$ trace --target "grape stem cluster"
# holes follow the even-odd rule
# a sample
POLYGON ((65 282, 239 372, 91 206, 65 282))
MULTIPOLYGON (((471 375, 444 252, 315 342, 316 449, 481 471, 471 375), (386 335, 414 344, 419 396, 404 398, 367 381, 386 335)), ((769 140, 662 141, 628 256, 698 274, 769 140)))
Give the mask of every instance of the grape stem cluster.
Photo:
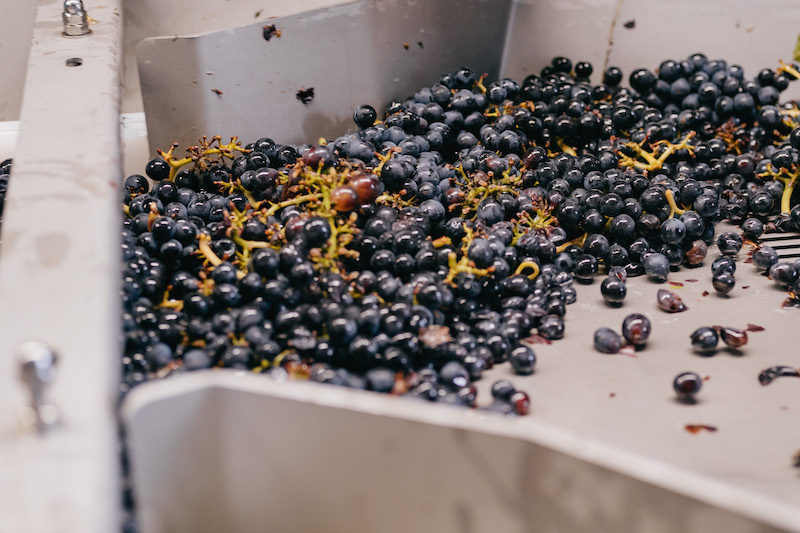
POLYGON ((190 155, 179 159, 174 157, 173 152, 180 144, 174 143, 167 152, 159 149, 156 151, 170 167, 169 180, 173 180, 181 167, 193 163, 196 169, 204 171, 216 163, 222 162, 226 159, 233 160, 236 153, 247 153, 236 136, 232 138, 227 144, 221 144, 221 136, 215 136, 210 139, 204 135, 198 145, 191 146, 186 150, 190 155))
POLYGON ((649 151, 644 148, 647 138, 641 143, 629 142, 624 145, 630 149, 640 158, 645 162, 636 159, 627 155, 621 151, 617 151, 620 157, 619 165, 634 168, 645 171, 653 171, 661 169, 663 165, 670 156, 679 150, 686 149, 691 153, 694 149, 688 142, 696 133, 692 131, 687 134, 681 141, 676 144, 666 141, 660 141, 653 144, 653 150, 649 151), (659 153, 662 146, 667 146, 664 150, 659 153))

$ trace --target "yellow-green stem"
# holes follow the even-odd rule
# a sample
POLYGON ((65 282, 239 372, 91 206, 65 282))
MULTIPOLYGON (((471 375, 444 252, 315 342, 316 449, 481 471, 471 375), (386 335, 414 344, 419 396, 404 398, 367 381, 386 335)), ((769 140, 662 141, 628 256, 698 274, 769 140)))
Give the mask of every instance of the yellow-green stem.
POLYGON ((211 240, 209 236, 201 233, 198 237, 198 249, 201 253, 213 266, 217 266, 224 261, 216 255, 210 246, 211 240))
POLYGON ((674 218, 672 217, 676 214, 680 215, 686 212, 684 209, 679 208, 674 197, 674 195, 671 189, 667 189, 665 192, 666 199, 670 207, 670 213, 669 218, 674 218))
POLYGON ((540 270, 538 264, 533 261, 524 261, 519 265, 515 271, 515 275, 521 274, 525 269, 529 268, 533 270, 533 272, 527 276, 530 279, 535 279, 538 275, 540 270))
POLYGON ((782 195, 781 204, 781 212, 785 214, 789 213, 791 209, 791 198, 796 185, 797 178, 793 178, 785 187, 782 195))
POLYGON ((250 251, 257 248, 269 248, 270 244, 266 242, 262 241, 253 241, 244 239, 239 235, 234 232, 231 236, 231 240, 238 246, 246 250, 250 251))
POLYGON ((322 196, 318 193, 312 193, 304 195, 298 196, 294 198, 277 203, 273 204, 266 212, 265 215, 268 216, 274 215, 277 211, 285 207, 293 205, 298 205, 304 202, 314 200, 319 200, 322 196))
POLYGON ((566 242, 562 244, 556 248, 557 253, 560 253, 566 250, 569 246, 574 245, 582 246, 588 234, 584 233, 584 234, 576 238, 566 242))

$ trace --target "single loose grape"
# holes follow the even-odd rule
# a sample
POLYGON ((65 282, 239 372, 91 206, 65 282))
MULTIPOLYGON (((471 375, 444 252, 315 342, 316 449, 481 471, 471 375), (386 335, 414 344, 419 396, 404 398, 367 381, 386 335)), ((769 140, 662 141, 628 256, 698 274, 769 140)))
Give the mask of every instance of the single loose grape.
POLYGON ((699 353, 706 355, 711 354, 716 349, 719 339, 718 333, 713 328, 707 327, 700 327, 693 332, 690 337, 693 348, 699 353))
POLYGON ((622 347, 622 337, 615 331, 607 327, 601 327, 594 332, 594 348, 601 353, 610 354, 618 353, 622 347))
POLYGON ((650 320, 644 315, 638 313, 634 313, 625 317, 622 324, 622 333, 625 339, 631 344, 639 348, 643 347, 649 338, 652 328, 650 320))
POLYGON ((692 403, 695 401, 695 397, 702 387, 702 378, 697 374, 693 372, 684 372, 675 377, 673 384, 673 388, 677 395, 679 401, 686 403, 692 403))

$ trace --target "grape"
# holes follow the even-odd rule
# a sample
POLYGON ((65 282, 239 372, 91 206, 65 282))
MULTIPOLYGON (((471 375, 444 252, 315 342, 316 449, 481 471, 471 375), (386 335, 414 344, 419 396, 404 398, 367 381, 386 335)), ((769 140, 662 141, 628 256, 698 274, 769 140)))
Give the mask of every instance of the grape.
POLYGON ((768 272, 772 266, 779 262, 779 258, 777 252, 773 247, 766 245, 761 245, 753 251, 752 257, 754 266, 761 272, 768 272))
POLYGON ((657 292, 657 303, 661 309, 669 313, 683 312, 688 308, 679 296, 673 292, 665 289, 659 289, 657 292))
POLYGON ((313 247, 318 247, 327 244, 331 236, 331 229, 329 221, 322 217, 312 217, 307 220, 303 226, 302 234, 308 246, 313 247))
POLYGON ((670 265, 668 260, 662 253, 650 253, 643 261, 645 272, 651 280, 660 283, 666 282, 668 276, 670 265))
POLYGON ((675 377, 673 384, 673 388, 677 394, 678 400, 684 403, 693 403, 695 400, 695 395, 699 392, 702 387, 702 378, 697 374, 693 372, 684 372, 675 377))
POLYGON ((357 190, 351 186, 342 186, 334 189, 331 193, 331 202, 334 209, 340 212, 348 212, 354 210, 359 206, 359 202, 361 198, 357 190))
POLYGON ((732 274, 736 272, 736 262, 732 257, 728 256, 720 256, 712 262, 711 267, 711 271, 713 276, 717 276, 723 272, 728 272, 732 274))
POLYGON ((638 348, 644 347, 650 335, 652 326, 650 320, 645 316, 638 313, 628 315, 623 321, 622 326, 622 335, 629 343, 638 348))
POLYGON ((752 241, 756 241, 763 234, 764 230, 764 224, 758 219, 753 217, 745 219, 741 226, 744 237, 752 241))
POLYGON ((531 348, 523 345, 521 345, 511 351, 508 357, 510 363, 516 374, 525 375, 532 374, 536 363, 536 356, 531 348))
POLYGON ((747 334, 745 331, 729 327, 723 327, 719 328, 719 336, 725 344, 733 348, 738 348, 746 344, 748 340, 747 334))
POLYGON ((731 232, 723 232, 717 238, 717 246, 721 253, 727 255, 736 255, 740 250, 742 246, 742 239, 738 234, 731 232))
POLYGON ((678 244, 682 241, 686 234, 686 228, 684 224, 680 219, 672 218, 663 222, 661 226, 659 236, 664 243, 671 244, 678 244))
POLYGON ((619 352, 622 347, 623 341, 621 336, 616 332, 610 328, 606 327, 601 327, 594 332, 594 346, 597 351, 608 354, 614 354, 619 352))
POLYGON ((719 340, 719 335, 713 328, 707 327, 700 327, 691 334, 691 344, 696 351, 703 354, 710 354, 716 347, 719 340))
POLYGON ((617 305, 621 304, 625 297, 627 292, 627 288, 624 281, 615 276, 608 276, 601 284, 601 293, 606 302, 611 305, 617 305))
POLYGON ((725 270, 723 270, 718 273, 713 275, 712 280, 712 284, 717 293, 721 295, 726 295, 731 292, 735 285, 735 278, 732 272, 725 270))
POLYGON ((357 126, 362 129, 372 126, 377 118, 377 113, 375 109, 368 105, 361 105, 354 110, 353 118, 357 126))
POLYGON ((769 276, 781 289, 790 289, 800 278, 800 268, 796 263, 780 262, 776 262, 773 266, 769 268, 769 276))

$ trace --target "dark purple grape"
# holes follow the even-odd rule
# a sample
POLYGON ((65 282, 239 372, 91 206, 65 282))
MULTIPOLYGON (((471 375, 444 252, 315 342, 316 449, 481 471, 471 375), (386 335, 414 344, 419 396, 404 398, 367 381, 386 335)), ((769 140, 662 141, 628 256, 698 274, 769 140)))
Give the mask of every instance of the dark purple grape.
POLYGON ((533 373, 536 362, 536 357, 534 352, 529 346, 520 345, 512 350, 508 355, 508 359, 515 373, 521 375, 528 375, 533 373))
POLYGON ((776 262, 769 270, 769 277, 782 289, 788 289, 798 282, 800 278, 800 269, 797 264, 785 262, 776 262))
POLYGON ((496 400, 508 402, 513 394, 517 391, 513 384, 508 380, 502 379, 504 380, 499 380, 493 383, 491 387, 491 395, 496 400))
POLYGON ((538 334, 549 340, 555 340, 563 338, 564 332, 564 320, 559 316, 550 314, 545 316, 542 318, 538 327, 538 334))
POLYGON ((702 354, 711 354, 716 348, 719 340, 719 336, 717 332, 714 328, 706 327, 700 327, 691 334, 691 344, 696 351, 702 354))
POLYGON ((764 230, 764 225, 759 219, 750 217, 743 221, 741 226, 744 237, 752 241, 757 241, 759 237, 763 234, 764 230))
POLYGON ((735 285, 735 278, 732 272, 725 270, 723 270, 712 276, 712 284, 716 292, 721 295, 727 295, 732 291, 735 285))
POLYGON ((627 292, 625 281, 615 276, 609 276, 602 281, 600 289, 602 296, 607 303, 611 305, 620 305, 623 301, 627 292))
POLYGON ((697 374, 693 372, 684 372, 675 377, 673 384, 673 388, 677 395, 678 401, 685 403, 694 403, 696 394, 702 389, 702 378, 697 374))
POLYGON ((364 129, 370 126, 372 126, 377 118, 377 113, 375 109, 368 105, 361 105, 356 108, 353 115, 354 121, 359 128, 364 129))
POLYGON ((623 339, 617 332, 610 328, 606 327, 601 327, 594 332, 594 346, 597 351, 607 354, 613 354, 617 353, 621 350, 623 343, 623 339))
POLYGON ((629 315, 623 320, 622 327, 622 335, 629 343, 638 348, 644 347, 650 335, 652 327, 649 319, 641 314, 635 313, 629 315))
POLYGON ((663 242, 670 244, 680 244, 686 234, 686 228, 683 222, 676 218, 671 218, 664 221, 661 226, 659 234, 663 242))
POLYGON ((736 270, 736 262, 732 257, 728 256, 721 256, 712 261, 711 268, 712 276, 716 276, 723 272, 728 272, 734 274, 736 270))
POLYGON ((330 225, 328 220, 322 217, 313 217, 308 219, 303 226, 303 235, 307 244, 311 247, 318 247, 327 244, 332 234, 330 225))
POLYGON ((723 232, 717 238, 717 245, 719 250, 722 254, 730 256, 735 255, 741 250, 742 244, 742 238, 737 234, 733 232, 723 232))
POLYGON ((780 260, 777 251, 773 247, 766 245, 761 245, 753 251, 752 256, 753 263, 757 270, 761 272, 767 272, 780 260))
POLYGON ((645 272, 650 279, 658 283, 666 282, 670 267, 669 261, 663 254, 657 253, 651 253, 644 259, 643 264, 645 272))
POLYGON ((598 263, 596 258, 589 254, 582 254, 574 264, 573 271, 573 275, 577 281, 588 284, 592 282, 598 271, 598 263))
POLYGON ((159 181, 167 179, 170 173, 170 166, 163 158, 154 158, 148 162, 145 171, 148 177, 149 177, 155 181, 159 181))

